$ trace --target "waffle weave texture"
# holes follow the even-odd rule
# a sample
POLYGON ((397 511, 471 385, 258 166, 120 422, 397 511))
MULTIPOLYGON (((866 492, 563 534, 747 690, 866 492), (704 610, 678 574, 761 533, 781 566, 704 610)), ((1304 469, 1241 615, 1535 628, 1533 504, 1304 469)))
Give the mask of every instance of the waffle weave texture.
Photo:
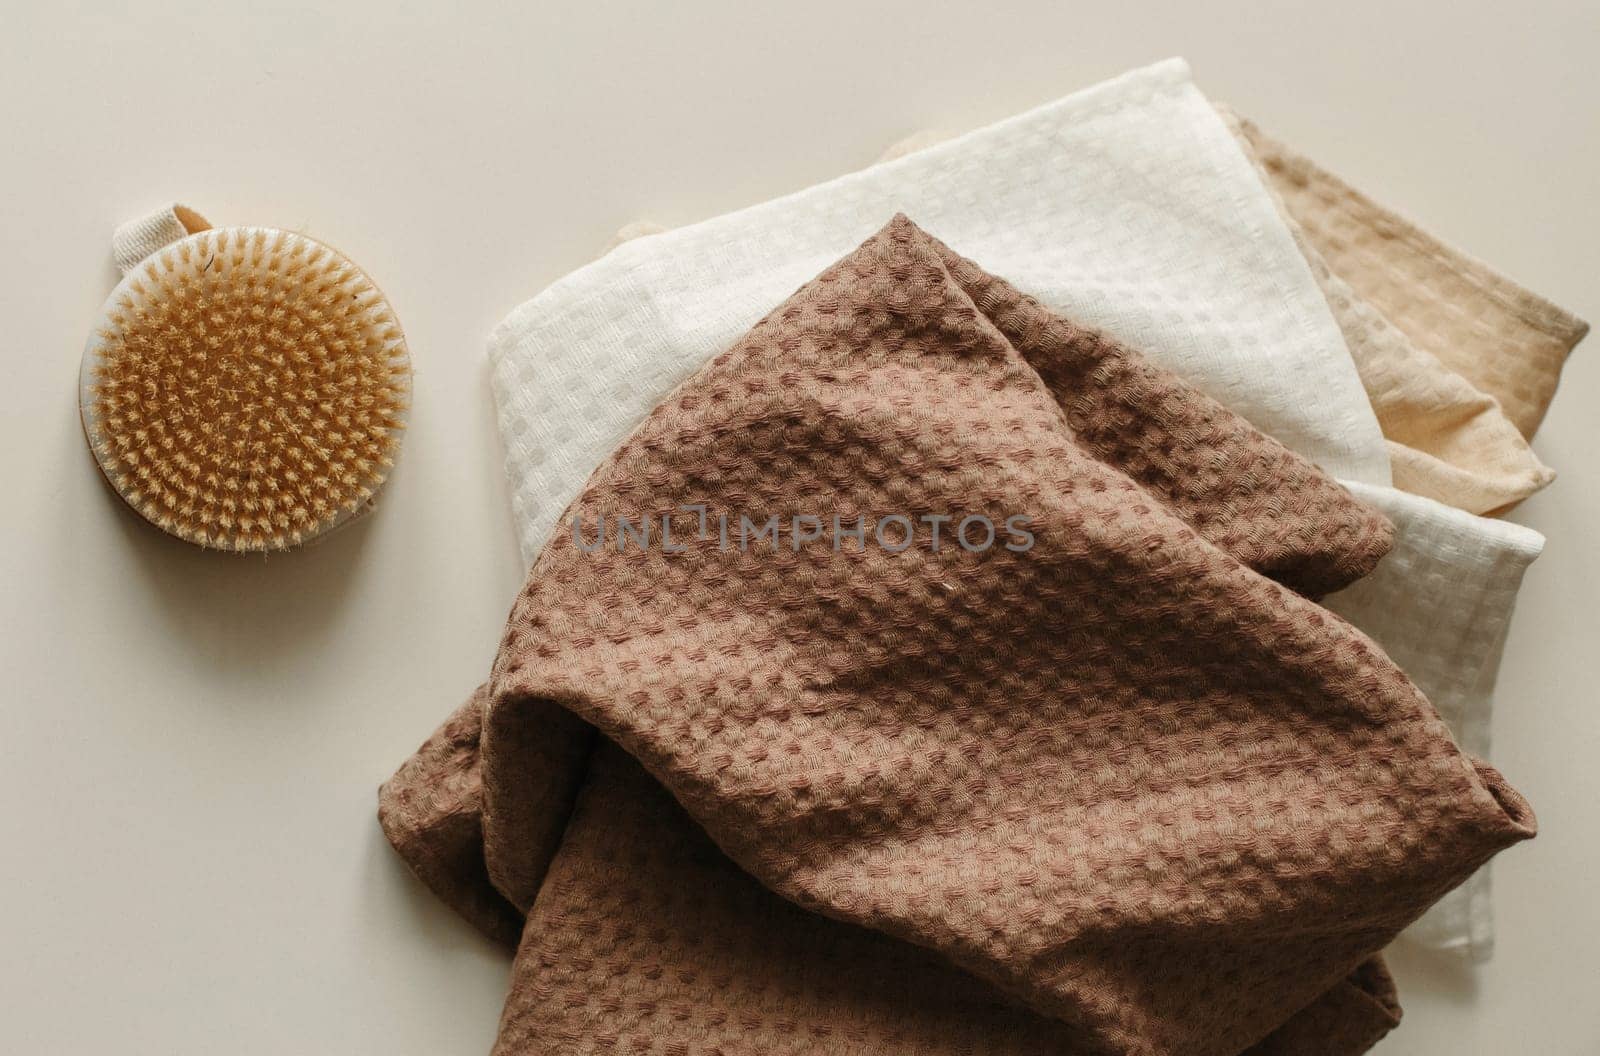
MULTIPOLYGON (((1356 193, 1299 157, 1255 126, 1224 111, 1281 207, 1285 221, 1312 270, 1345 339, 1388 445, 1395 488, 1473 513, 1486 514, 1508 508, 1548 485, 1556 474, 1535 455, 1526 437, 1492 394, 1481 389, 1395 323, 1353 283, 1392 307, 1448 296, 1450 309, 1458 318, 1496 315, 1497 291, 1517 289, 1509 280, 1494 276, 1494 287, 1458 283, 1442 293, 1437 282, 1419 276, 1380 234, 1403 222, 1367 199, 1358 220, 1348 212, 1356 193), (1368 244, 1364 254, 1356 254, 1329 235, 1333 230, 1368 244), (1335 254, 1333 262, 1323 255, 1324 247, 1335 254), (1354 271, 1348 278, 1335 265, 1354 271)), ((1458 329, 1452 360, 1494 361, 1518 357, 1533 332, 1504 320, 1501 327, 1482 330, 1469 339, 1458 329)), ((1440 272, 1470 267, 1459 254, 1441 249, 1435 265, 1440 272)), ((1547 404, 1559 374, 1529 364, 1551 387, 1542 399, 1547 404)), ((1527 302, 1537 301, 1534 294, 1518 291, 1527 302)), ((1479 264, 1474 274, 1491 274, 1479 264)))
POLYGON ((490 338, 491 376, 518 534, 530 564, 559 516, 598 465, 665 395, 801 285, 902 211, 1058 312, 1135 346, 1337 477, 1388 484, 1388 458, 1377 423, 1329 310, 1260 180, 1229 128, 1191 81, 1186 64, 1175 59, 1132 73, 925 151, 728 215, 629 243, 559 281, 511 314, 490 338))
MULTIPOLYGON (((1509 378, 1542 408, 1552 400, 1564 357, 1588 330, 1585 323, 1481 263, 1448 246, 1283 145, 1226 106, 1217 105, 1273 197, 1342 334, 1388 447, 1394 486, 1476 514, 1502 511, 1546 486, 1555 477, 1530 448, 1529 438, 1503 409, 1497 395, 1508 397, 1506 380, 1482 390, 1450 364, 1470 364, 1473 378, 1509 378), (1409 331, 1389 320, 1383 306, 1396 312, 1409 331), (1442 329, 1434 319, 1450 319, 1442 329)), ((880 160, 894 160, 943 141, 949 136, 925 131, 891 146, 880 160)), ((662 229, 635 223, 619 233, 612 246, 662 229)))
POLYGON ((1392 545, 1392 526, 1311 465, 1170 373, 1101 334, 1071 325, 900 219, 797 294, 661 404, 595 475, 569 514, 581 528, 609 515, 668 517, 681 550, 585 544, 583 531, 553 537, 514 608, 490 682, 383 790, 380 815, 390 838, 426 880, 493 934, 509 939, 526 913, 499 1053, 1041 1052, 1230 1054, 1363 1052, 1396 1021, 1392 988, 1374 955, 1405 925, 1499 849, 1532 834, 1532 813, 1494 770, 1461 754, 1433 707, 1371 641, 1310 599, 1360 579, 1392 545), (728 547, 696 530, 692 504, 788 514, 1030 517, 1032 547, 728 547))
MULTIPOLYGON (((1355 594, 1340 600, 1340 613, 1378 639, 1441 710, 1464 749, 1485 754, 1495 677, 1522 573, 1544 545, 1537 533, 1495 520, 1456 516, 1449 507, 1479 513, 1504 509, 1538 490, 1553 478, 1494 397, 1480 390, 1367 300, 1325 259, 1319 246, 1331 249, 1365 289, 1379 292, 1417 332, 1421 305, 1459 320, 1491 321, 1453 327, 1456 359, 1515 362, 1521 348, 1540 343, 1551 326, 1568 349, 1587 328, 1562 310, 1443 244, 1294 153, 1224 107, 1216 108, 1251 162, 1343 338, 1323 351, 1337 362, 1351 359, 1381 428, 1396 489, 1363 492, 1397 521, 1412 560, 1387 561, 1355 594), (1416 245, 1428 246, 1426 269, 1416 267, 1416 245), (1506 315, 1506 304, 1522 305, 1522 312, 1506 315)), ((531 554, 539 527, 524 514, 570 500, 570 488, 611 450, 602 427, 617 407, 595 384, 597 364, 624 366, 635 385, 660 382, 656 398, 666 395, 668 364, 681 355, 681 342, 657 342, 646 332, 607 346, 617 335, 588 336, 594 355, 577 356, 524 335, 541 329, 545 308, 570 306, 564 296, 536 299, 507 321, 491 347, 530 379, 524 398, 542 402, 544 415, 529 427, 522 418, 502 419, 511 479, 524 484, 517 525, 531 554)), ((1485 960, 1493 950, 1487 873, 1445 899, 1405 934, 1408 941, 1485 960)), ((587 317, 626 312, 625 301, 654 295, 651 277, 694 269, 677 254, 694 251, 700 240, 660 241, 634 252, 665 258, 630 270, 633 280, 591 297, 580 311, 587 317)), ((761 280, 754 255, 745 270, 719 275, 715 265, 702 267, 703 288, 673 293, 676 315, 691 319, 714 318, 729 297, 761 280)), ((713 221, 721 241, 736 242, 782 202, 713 221)), ((1322 397, 1291 372, 1274 380, 1305 409, 1320 409, 1322 397)), ((1006 123, 950 146, 957 155, 992 136, 1015 136, 1018 126, 1006 123)), ((890 149, 886 161, 940 142, 942 137, 927 134, 890 149)), ((1047 271, 1054 240, 1034 259, 1013 263, 1025 275, 1047 271)), ((611 248, 664 229, 637 223, 621 232, 611 248)), ((1084 159, 1062 149, 1053 162, 1076 173, 1084 159)), ((1556 374, 1536 370, 1538 380, 1545 403, 1553 393, 1556 374)), ((836 184, 800 196, 825 202, 836 184)), ((993 183, 1033 177, 994 171, 993 183)), ((963 206, 982 208, 983 198, 968 196, 963 206)), ((1285 272, 1280 281, 1292 285, 1305 279, 1285 272)), ((1296 447, 1295 432, 1279 436, 1296 447)))
POLYGON ((1555 394, 1567 356, 1588 331, 1589 324, 1443 241, 1247 123, 1244 130, 1252 149, 1311 246, 1350 288, 1421 350, 1494 401, 1525 438, 1533 438, 1555 394))
MULTIPOLYGON (((1317 326, 1319 354, 1337 370, 1354 370, 1383 430, 1362 440, 1366 460, 1390 459, 1399 490, 1362 491, 1396 521, 1410 559, 1387 562, 1338 605, 1342 615, 1375 636, 1441 711, 1465 750, 1485 755, 1494 681, 1522 573, 1543 546, 1538 533, 1448 509, 1487 510, 1516 502, 1551 478, 1502 408, 1359 294, 1317 247, 1328 248, 1388 304, 1431 304, 1451 297, 1450 316, 1499 320, 1456 330, 1466 357, 1501 359, 1542 332, 1514 318, 1571 318, 1517 285, 1452 251, 1226 112, 1190 105, 1194 91, 1180 65, 1165 64, 885 166, 668 235, 642 225, 623 233, 641 241, 569 278, 516 311, 493 336, 491 355, 518 532, 529 559, 549 537, 549 524, 619 441, 690 367, 726 346, 714 340, 735 312, 753 310, 749 291, 770 290, 771 306, 794 279, 791 260, 772 250, 798 237, 812 250, 860 220, 866 203, 913 199, 938 205, 941 222, 977 232, 1047 305, 1081 302, 1116 333, 1124 296, 1179 297, 1220 259, 1218 241, 1237 242, 1236 218, 1207 204, 1239 195, 1271 203, 1262 228, 1289 236, 1297 257, 1274 278, 1299 310, 1320 306, 1335 327, 1317 326), (1074 261, 1103 249, 1078 242, 1097 238, 1119 253, 1123 237, 1073 213, 1096 195, 1151 197, 1143 173, 1165 173, 1192 193, 1192 202, 1165 202, 1157 213, 1195 212, 1189 227, 1174 219, 1158 265, 1126 272, 1113 289, 1074 261), (1103 123, 1128 130, 1168 127, 1166 139, 1129 132, 1110 149, 1084 139, 1103 123), (1434 270, 1415 276, 1405 247, 1420 239, 1434 247, 1434 270), (1193 159, 1173 160, 1176 128, 1192 128, 1193 159), (1019 203, 1008 229, 986 229, 999 203, 1019 203), (1242 150, 1254 168, 1243 174, 1223 159, 1242 150), (1502 318, 1503 302, 1543 307, 1502 318), (1018 157, 1019 166, 989 165, 999 157, 1018 157), (1354 241, 1367 247, 1361 255, 1338 249, 1354 241), (1141 283, 1156 283, 1148 294, 1130 294, 1141 283), (1317 233, 1347 229, 1341 241, 1317 233), (1220 129, 1233 144, 1213 141, 1220 129)), ((1218 325, 1209 332, 1256 385, 1273 387, 1281 406, 1313 417, 1276 435, 1299 453, 1318 459, 1314 419, 1329 402, 1323 374, 1259 368, 1259 337, 1218 325)), ((1408 940, 1482 960, 1490 955, 1493 930, 1487 876, 1453 892, 1406 934, 1408 940)), ((1285 342, 1285 303, 1266 295, 1249 309, 1285 342)), ((1204 357, 1195 366, 1178 333, 1178 373, 1212 370, 1204 357)), ((1572 321, 1562 333, 1575 342, 1583 327, 1572 321)), ((1154 348, 1174 338, 1157 330, 1154 348)), ((1416 310, 1401 310, 1416 331, 1416 310)))
MULTIPOLYGON (((1324 600, 1325 605, 1369 634, 1435 705, 1464 751, 1479 758, 1491 758, 1491 718, 1499 667, 1524 574, 1545 546, 1542 534, 1507 521, 1477 517, 1405 492, 1351 483, 1346 486, 1359 498, 1386 514, 1397 527, 1395 546, 1374 573, 1324 600)), ((1494 928, 1489 865, 1440 900, 1404 933, 1406 941, 1483 962, 1494 954, 1494 928)))

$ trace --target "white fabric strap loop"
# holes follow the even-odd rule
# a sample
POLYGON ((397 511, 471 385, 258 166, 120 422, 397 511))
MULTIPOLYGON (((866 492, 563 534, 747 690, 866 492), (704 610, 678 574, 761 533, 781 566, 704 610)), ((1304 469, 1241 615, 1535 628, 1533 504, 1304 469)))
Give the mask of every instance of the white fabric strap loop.
POLYGON ((191 234, 208 229, 212 226, 200 213, 179 203, 172 203, 153 213, 126 222, 115 229, 112 238, 113 257, 120 272, 125 274, 151 255, 165 246, 191 234))

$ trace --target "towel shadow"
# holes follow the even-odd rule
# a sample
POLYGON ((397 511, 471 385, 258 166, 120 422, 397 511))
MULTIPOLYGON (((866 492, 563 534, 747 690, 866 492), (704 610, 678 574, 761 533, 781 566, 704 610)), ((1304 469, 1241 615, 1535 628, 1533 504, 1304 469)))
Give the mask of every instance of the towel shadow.
POLYGON ((1403 941, 1392 945, 1384 951, 1384 957, 1400 982, 1402 1005, 1407 994, 1426 992, 1431 996, 1463 1009, 1472 1007, 1477 999, 1479 984, 1477 967, 1467 959, 1451 952, 1434 951, 1403 941))
POLYGON ((384 931, 402 931, 409 941, 413 938, 436 949, 495 962, 508 961, 510 953, 470 925, 442 901, 408 869, 387 841, 375 819, 366 831, 368 881, 370 888, 367 906, 382 907, 383 913, 374 913, 374 927, 384 931), (401 923, 391 911, 393 903, 403 903, 406 920, 401 923))

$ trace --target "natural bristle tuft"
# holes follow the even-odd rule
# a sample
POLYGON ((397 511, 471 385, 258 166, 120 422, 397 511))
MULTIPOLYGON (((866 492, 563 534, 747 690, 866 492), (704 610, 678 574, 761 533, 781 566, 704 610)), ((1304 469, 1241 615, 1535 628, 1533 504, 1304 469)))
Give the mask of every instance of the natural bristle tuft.
POLYGON ((400 327, 382 294, 359 268, 334 250, 301 235, 265 229, 221 229, 200 232, 162 250, 131 272, 112 299, 88 354, 83 395, 84 421, 91 445, 108 482, 143 516, 168 532, 202 546, 238 551, 280 550, 303 543, 352 517, 374 498, 397 454, 410 397, 410 362, 400 327))

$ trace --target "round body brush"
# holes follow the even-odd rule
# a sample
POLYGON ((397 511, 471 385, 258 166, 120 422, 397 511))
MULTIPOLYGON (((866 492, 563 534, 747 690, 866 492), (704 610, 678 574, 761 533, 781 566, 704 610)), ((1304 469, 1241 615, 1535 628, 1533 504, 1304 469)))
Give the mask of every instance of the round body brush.
POLYGON ((132 224, 118 232, 117 254, 126 271, 87 344, 80 375, 80 406, 85 432, 105 479, 132 508, 161 529, 200 546, 233 551, 283 550, 306 542, 369 510, 398 453, 410 397, 410 363, 400 326, 385 298, 364 272, 340 253, 301 234, 265 227, 210 229, 196 213, 170 210, 158 216, 181 225, 178 238, 145 254, 132 224))

